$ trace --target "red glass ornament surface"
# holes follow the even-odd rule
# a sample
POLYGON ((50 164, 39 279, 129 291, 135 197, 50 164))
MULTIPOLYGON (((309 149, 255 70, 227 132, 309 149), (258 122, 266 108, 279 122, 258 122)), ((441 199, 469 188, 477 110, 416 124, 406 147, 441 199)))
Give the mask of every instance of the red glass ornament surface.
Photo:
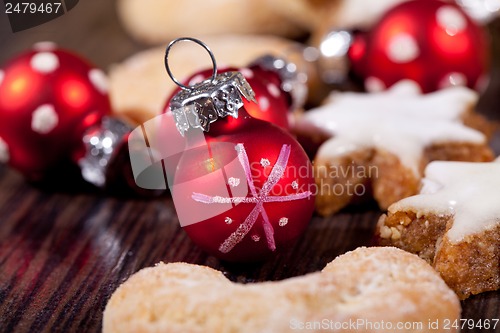
POLYGON ((25 175, 29 179, 38 180, 51 168, 72 157, 76 159, 83 154, 82 138, 85 131, 100 122, 103 116, 110 112, 110 107, 104 74, 79 56, 67 51, 53 47, 44 47, 21 54, 6 63, 0 71, 0 157, 25 175))
POLYGON ((484 84, 489 65, 489 43, 484 31, 474 22, 467 15, 460 7, 453 3, 436 0, 415 0, 402 3, 388 11, 369 33, 357 35, 349 52, 353 72, 364 78, 368 90, 379 90, 387 88, 403 79, 411 79, 418 83, 424 92, 433 91, 453 85, 464 85, 474 89, 481 89, 484 84))
POLYGON ((212 124, 209 132, 205 134, 206 146, 195 143, 190 143, 195 149, 186 152, 181 158, 177 167, 172 195, 188 205, 192 211, 203 211, 209 205, 222 205, 221 201, 234 201, 231 208, 204 220, 184 227, 190 238, 204 250, 221 259, 232 261, 257 261, 289 246, 302 234, 309 222, 314 209, 314 192, 315 186, 311 163, 300 145, 286 132, 268 122, 250 117, 242 107, 238 119, 233 119, 233 126, 229 128, 223 118, 212 124), (242 160, 246 159, 250 177, 246 180, 242 173, 242 160), (224 182, 223 187, 228 193, 214 193, 214 188, 220 188, 221 178, 224 182), (276 178, 276 170, 283 168, 283 172, 276 178), (244 200, 239 194, 242 190, 246 194, 244 200), (178 185, 185 187, 179 191, 175 190, 178 185), (215 177, 216 173, 221 173, 221 177, 215 177))

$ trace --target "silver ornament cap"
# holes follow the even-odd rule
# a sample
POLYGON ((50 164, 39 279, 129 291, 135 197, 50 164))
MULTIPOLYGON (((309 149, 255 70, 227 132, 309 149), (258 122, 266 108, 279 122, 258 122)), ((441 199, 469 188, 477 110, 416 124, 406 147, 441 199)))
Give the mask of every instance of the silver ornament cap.
POLYGON ((242 74, 238 72, 226 72, 221 74, 217 74, 217 67, 215 58, 208 46, 199 40, 188 37, 185 37, 176 39, 170 43, 166 50, 165 59, 166 70, 170 77, 181 89, 170 101, 170 109, 174 117, 178 131, 184 136, 184 133, 191 128, 199 128, 208 133, 211 124, 219 118, 230 116, 237 118, 239 109, 243 106, 243 98, 249 101, 256 102, 255 94, 251 87, 242 74), (191 86, 187 86, 179 82, 171 72, 168 62, 168 58, 170 50, 174 44, 181 41, 192 41, 204 47, 210 55, 213 65, 213 72, 211 78, 191 86))
POLYGON ((89 129, 85 134, 83 138, 83 142, 85 146, 86 152, 85 156, 78 161, 82 173, 82 177, 87 181, 98 187, 104 187, 106 184, 106 174, 111 160, 123 143, 126 136, 131 132, 132 128, 127 124, 119 119, 108 117, 104 117, 101 126, 97 126, 89 129))

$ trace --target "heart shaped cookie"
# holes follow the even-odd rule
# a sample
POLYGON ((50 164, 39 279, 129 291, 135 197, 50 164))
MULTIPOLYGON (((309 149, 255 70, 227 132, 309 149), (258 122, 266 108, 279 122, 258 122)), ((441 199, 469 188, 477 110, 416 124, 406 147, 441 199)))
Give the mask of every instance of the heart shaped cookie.
POLYGON ((353 329, 357 332, 386 332, 392 329, 401 332, 427 332, 429 323, 460 318, 460 305, 457 297, 431 267, 416 256, 395 248, 360 248, 338 257, 326 266, 323 271, 281 281, 257 283, 243 285, 229 281, 222 273, 207 267, 182 263, 160 264, 140 271, 127 280, 111 297, 104 313, 103 332, 261 332, 318 331, 328 329, 345 332, 353 329))

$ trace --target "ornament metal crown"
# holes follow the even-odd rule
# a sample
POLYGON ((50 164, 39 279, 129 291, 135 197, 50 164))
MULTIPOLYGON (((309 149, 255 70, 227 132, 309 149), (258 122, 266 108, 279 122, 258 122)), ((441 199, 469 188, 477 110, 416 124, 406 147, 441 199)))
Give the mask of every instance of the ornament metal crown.
POLYGON ((166 50, 165 59, 165 65, 170 78, 182 89, 171 100, 170 105, 170 109, 174 117, 177 128, 182 136, 190 128, 201 128, 203 131, 208 132, 211 124, 221 118, 228 116, 238 117, 238 111, 243 105, 243 98, 256 103, 255 94, 248 82, 240 72, 228 72, 217 74, 217 65, 213 54, 206 44, 197 39, 186 37, 176 39, 170 43, 166 50), (213 65, 213 73, 211 78, 191 86, 187 86, 181 83, 175 78, 170 70, 168 63, 168 57, 170 49, 175 43, 186 40, 194 42, 204 47, 210 55, 213 65))
POLYGON ((242 74, 238 72, 226 72, 216 76, 215 80, 206 80, 193 86, 188 90, 182 90, 172 98, 170 107, 175 119, 177 128, 182 135, 190 128, 200 128, 205 132, 209 131, 210 124, 214 122, 220 117, 232 116, 238 118, 238 109, 243 106, 243 102, 242 97, 250 101, 256 102, 254 92, 242 74))

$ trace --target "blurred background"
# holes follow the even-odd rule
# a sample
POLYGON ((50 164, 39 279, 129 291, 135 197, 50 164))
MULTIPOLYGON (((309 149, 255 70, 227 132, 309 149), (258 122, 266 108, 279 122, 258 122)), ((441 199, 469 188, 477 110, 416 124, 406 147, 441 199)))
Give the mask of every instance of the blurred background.
MULTIPOLYGON (((317 45, 331 27, 354 30, 369 30, 384 13, 403 0, 387 0, 379 1, 355 0, 347 1, 331 0, 313 1, 301 0, 291 3, 283 0, 263 1, 209 1, 202 4, 194 1, 154 1, 115 0, 111 1, 81 1, 71 10, 61 17, 36 27, 16 33, 12 32, 6 15, 0 14, 0 65, 40 41, 52 41, 65 48, 75 51, 112 75, 111 99, 117 112, 123 112, 138 121, 143 121, 153 115, 153 110, 136 110, 148 102, 144 99, 153 99, 155 107, 173 86, 164 71, 162 58, 158 59, 159 51, 155 54, 157 61, 154 67, 141 65, 147 70, 155 69, 155 74, 146 73, 144 78, 130 76, 139 75, 142 71, 122 73, 120 66, 114 74, 113 68, 140 52, 156 46, 164 48, 173 37, 188 36, 205 38, 208 33, 214 37, 208 39, 208 44, 215 44, 216 55, 226 65, 240 64, 258 53, 273 52, 282 53, 294 42, 299 42, 302 46, 317 45), (230 38, 244 34, 252 40, 259 35, 267 35, 261 44, 258 39, 249 43, 246 39, 230 38), (159 80, 166 88, 155 86, 144 88, 144 81, 148 80, 159 80), (131 89, 141 89, 133 96, 117 96, 131 89), (250 49, 257 49, 250 55, 243 56, 250 49), (136 79, 139 83, 134 86, 134 82, 123 83, 136 79), (141 95, 151 94, 140 101, 141 95), (229 47, 223 48, 224 42, 229 47)), ((500 84, 498 79, 500 46, 500 20, 495 18, 485 26, 491 36, 492 68, 491 82, 479 105, 479 110, 497 118, 497 110, 500 105, 500 84)), ((182 78, 198 69, 210 66, 209 58, 200 50, 187 69, 181 68, 178 73, 182 78)), ((313 85, 311 96, 326 88, 313 85)), ((313 104, 322 101, 318 98, 312 98, 313 104)), ((140 61, 149 61, 144 55, 140 61)), ((127 70, 134 66, 128 63, 127 70)), ((317 73, 312 73, 312 82, 317 73)), ((324 97, 324 92, 317 95, 324 97)), ((482 4, 486 1, 475 1, 482 4)))

